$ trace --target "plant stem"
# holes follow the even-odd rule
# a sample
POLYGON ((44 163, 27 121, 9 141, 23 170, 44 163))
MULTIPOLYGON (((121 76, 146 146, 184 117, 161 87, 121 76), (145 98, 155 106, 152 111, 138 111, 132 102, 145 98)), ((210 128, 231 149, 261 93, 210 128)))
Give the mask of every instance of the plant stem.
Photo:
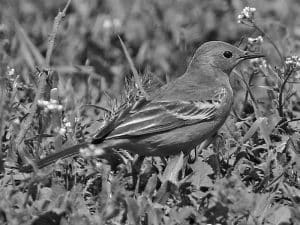
POLYGON ((282 54, 273 40, 259 27, 253 22, 253 24, 254 28, 260 32, 263 36, 264 37, 270 42, 276 51, 278 55, 280 58, 282 66, 284 66, 284 58, 282 54))
POLYGON ((284 80, 280 88, 280 91, 278 99, 278 108, 279 116, 283 118, 284 115, 283 110, 283 92, 286 84, 288 80, 293 73, 293 69, 291 69, 286 75, 284 80))

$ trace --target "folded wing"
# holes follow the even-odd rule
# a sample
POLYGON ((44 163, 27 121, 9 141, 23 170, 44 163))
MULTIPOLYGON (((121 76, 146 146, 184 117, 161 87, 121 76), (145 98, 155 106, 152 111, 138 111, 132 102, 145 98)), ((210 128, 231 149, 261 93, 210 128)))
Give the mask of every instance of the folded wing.
POLYGON ((105 139, 121 138, 125 138, 144 135, 155 133, 163 132, 185 126, 212 120, 215 118, 216 111, 220 105, 220 101, 157 101, 153 102, 149 102, 138 109, 134 109, 130 112, 128 112, 129 116, 115 127, 109 135, 105 139))

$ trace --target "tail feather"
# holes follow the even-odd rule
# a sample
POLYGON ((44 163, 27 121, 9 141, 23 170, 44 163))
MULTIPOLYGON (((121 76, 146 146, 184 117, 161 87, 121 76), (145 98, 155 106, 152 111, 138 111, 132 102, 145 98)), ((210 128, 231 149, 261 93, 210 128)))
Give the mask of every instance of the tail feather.
MULTIPOLYGON (((82 148, 88 147, 88 145, 87 143, 83 143, 81 144, 75 145, 52 154, 36 162, 35 161, 35 166, 39 169, 43 168, 56 162, 57 160, 75 156, 78 155, 79 155, 81 147, 82 148)), ((21 172, 26 172, 28 173, 33 171, 33 169, 32 165, 24 165, 26 166, 22 166, 20 169, 21 172)))
POLYGON ((88 147, 88 144, 86 143, 82 143, 84 144, 80 144, 73 146, 72 146, 63 150, 50 155, 36 162, 36 164, 39 169, 47 166, 55 162, 60 159, 64 159, 69 157, 73 157, 74 156, 79 155, 81 147, 82 148, 88 147))
MULTIPOLYGON (((56 162, 57 160, 72 157, 80 154, 80 149, 89 147, 89 143, 83 143, 81 144, 75 145, 55 153, 49 155, 44 158, 33 163, 33 165, 26 165, 19 168, 20 172, 23 172, 28 173, 33 172, 34 168, 33 167, 34 165, 37 169, 41 169, 56 162)), ((117 168, 117 167, 120 163, 124 162, 122 158, 117 152, 113 150, 111 146, 104 143, 103 143, 99 145, 96 145, 96 149, 99 148, 103 150, 103 153, 98 155, 96 153, 95 157, 100 158, 105 160, 110 164, 112 168, 117 168)))

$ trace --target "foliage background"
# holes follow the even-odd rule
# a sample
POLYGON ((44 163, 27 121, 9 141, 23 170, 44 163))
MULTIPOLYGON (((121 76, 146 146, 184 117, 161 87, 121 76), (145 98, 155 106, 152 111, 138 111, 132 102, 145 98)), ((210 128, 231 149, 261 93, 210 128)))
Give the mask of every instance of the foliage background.
MULTIPOLYGON (((67 1, 55 0, 50 1, 32 0, 1 0, 0 16, 1 66, 1 157, 6 163, 1 163, 0 202, 0 221, 4 224, 50 224, 50 220, 55 224, 142 224, 263 224, 299 224, 299 155, 298 136, 299 124, 296 120, 283 130, 275 129, 281 119, 277 111, 278 88, 282 85, 282 80, 272 77, 277 69, 282 69, 281 61, 273 47, 267 40, 259 47, 267 56, 268 67, 273 68, 272 72, 268 71, 269 79, 262 79, 262 73, 252 64, 240 69, 249 81, 253 71, 257 72, 250 85, 258 107, 256 112, 254 99, 244 99, 248 90, 240 79, 233 75, 232 81, 236 94, 234 112, 222 130, 224 138, 219 147, 220 151, 217 155, 211 148, 201 154, 201 160, 186 167, 186 171, 181 170, 184 165, 182 156, 169 161, 167 168, 160 159, 146 160, 138 174, 138 185, 125 174, 133 169, 130 163, 117 173, 112 175, 106 166, 95 167, 83 160, 65 160, 46 170, 30 175, 21 173, 10 167, 25 163, 27 158, 39 158, 57 149, 78 143, 97 130, 102 121, 103 112, 93 107, 82 107, 82 105, 96 105, 108 108, 115 106, 109 98, 117 98, 124 93, 126 77, 132 76, 129 64, 121 47, 118 36, 124 41, 138 71, 141 75, 151 77, 149 82, 156 84, 157 80, 163 83, 182 75, 195 49, 208 40, 222 40, 242 47, 247 45, 247 38, 261 35, 258 31, 250 27, 237 23, 237 16, 246 5, 257 8, 255 21, 275 43, 284 56, 299 55, 300 25, 300 2, 296 0, 262 0, 258 1, 226 0, 163 0, 72 0, 56 36, 50 67, 53 72, 47 79, 49 90, 41 90, 42 99, 57 99, 63 108, 63 112, 58 110, 49 113, 38 107, 34 110, 39 84, 43 78, 43 72, 50 66, 44 64, 49 44, 48 40, 57 12, 65 7, 67 1), (29 126, 24 122, 32 115, 29 126), (266 120, 271 126, 263 126, 266 120), (175 171, 176 177, 168 171, 175 171), (251 127, 255 132, 248 132, 251 127)), ((295 72, 293 76, 294 83, 290 83, 286 95, 292 94, 284 103, 284 118, 290 121, 300 116, 299 86, 296 82, 300 75, 295 72)), ((156 85, 145 85, 149 92, 155 91, 156 85)))

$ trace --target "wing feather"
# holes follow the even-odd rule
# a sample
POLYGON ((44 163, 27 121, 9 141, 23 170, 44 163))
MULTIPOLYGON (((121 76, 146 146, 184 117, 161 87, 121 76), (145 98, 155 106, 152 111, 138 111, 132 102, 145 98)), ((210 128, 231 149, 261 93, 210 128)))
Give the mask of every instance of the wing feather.
POLYGON ((213 120, 215 117, 215 113, 221 103, 217 101, 157 101, 155 102, 151 102, 138 110, 117 126, 115 128, 106 138, 110 139, 115 138, 123 138, 136 136, 145 135, 153 133, 163 132, 180 127, 213 120))

